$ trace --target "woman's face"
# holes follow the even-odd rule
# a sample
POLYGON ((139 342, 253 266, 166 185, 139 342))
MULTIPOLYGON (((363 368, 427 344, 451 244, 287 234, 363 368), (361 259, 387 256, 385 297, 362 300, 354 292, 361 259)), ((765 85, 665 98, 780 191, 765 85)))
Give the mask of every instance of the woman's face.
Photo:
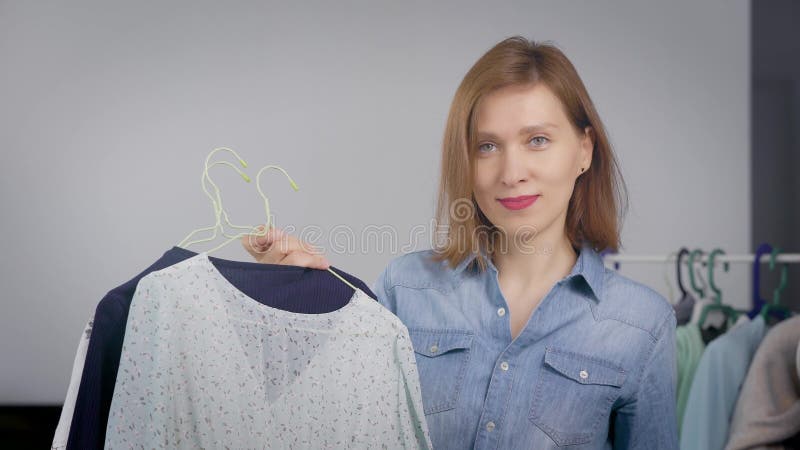
POLYGON ((483 97, 476 110, 477 148, 472 150, 474 157, 474 195, 481 210, 489 220, 505 234, 509 243, 526 243, 535 236, 537 245, 557 246, 565 236, 564 226, 568 204, 581 168, 589 169, 593 146, 589 127, 579 133, 570 123, 558 98, 542 82, 534 85, 504 87, 483 97))

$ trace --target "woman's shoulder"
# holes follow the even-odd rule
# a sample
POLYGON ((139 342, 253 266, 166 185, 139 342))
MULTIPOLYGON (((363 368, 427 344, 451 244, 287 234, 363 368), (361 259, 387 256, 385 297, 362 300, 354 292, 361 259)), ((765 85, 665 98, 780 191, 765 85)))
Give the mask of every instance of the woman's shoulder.
POLYGON ((650 334, 654 340, 658 338, 664 326, 672 322, 673 328, 675 320, 674 309, 667 299, 652 287, 630 278, 612 269, 606 268, 604 274, 603 298, 597 303, 595 314, 597 320, 612 320, 628 326, 638 328, 650 334))
POLYGON ((455 282, 452 276, 452 271, 448 267, 446 261, 440 262, 434 260, 434 251, 430 249, 425 249, 402 254, 391 259, 387 265, 379 275, 372 288, 378 301, 392 312, 398 315, 398 301, 397 294, 399 290, 409 291, 412 298, 417 298, 421 294, 425 297, 435 296, 441 299, 447 299, 452 296, 448 295, 455 289, 455 282))
POLYGON ((453 290, 453 272, 446 261, 439 261, 435 259, 436 253, 433 249, 423 249, 399 255, 391 259, 379 279, 383 282, 383 289, 391 289, 398 286, 421 289, 434 289, 445 292, 453 290))

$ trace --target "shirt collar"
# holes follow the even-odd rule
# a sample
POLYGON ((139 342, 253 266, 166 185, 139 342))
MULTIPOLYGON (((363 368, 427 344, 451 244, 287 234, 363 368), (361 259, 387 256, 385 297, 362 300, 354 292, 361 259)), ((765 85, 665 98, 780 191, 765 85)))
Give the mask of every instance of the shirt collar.
MULTIPOLYGON (((576 262, 569 274, 565 277, 563 281, 571 280, 573 278, 579 277, 584 279, 598 301, 602 300, 605 267, 603 259, 591 246, 588 242, 584 241, 582 245, 576 262)), ((481 249, 479 253, 471 253, 454 268, 455 275, 460 275, 479 255, 483 256, 489 268, 497 272, 496 268, 484 249, 481 249)))

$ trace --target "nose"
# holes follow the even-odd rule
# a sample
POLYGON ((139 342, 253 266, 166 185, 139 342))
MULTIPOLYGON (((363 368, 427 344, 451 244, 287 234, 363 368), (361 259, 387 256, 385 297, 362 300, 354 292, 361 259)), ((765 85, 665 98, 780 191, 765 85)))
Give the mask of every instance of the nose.
POLYGON ((518 183, 523 182, 527 180, 527 171, 524 163, 518 150, 510 147, 508 150, 502 153, 502 157, 500 178, 502 183, 508 186, 513 186, 518 183))

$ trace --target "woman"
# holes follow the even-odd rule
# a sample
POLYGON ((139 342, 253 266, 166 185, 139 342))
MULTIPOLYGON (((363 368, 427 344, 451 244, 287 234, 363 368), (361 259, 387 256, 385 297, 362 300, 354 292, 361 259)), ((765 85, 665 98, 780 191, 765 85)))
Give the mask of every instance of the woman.
MULTIPOLYGON (((677 449, 675 411, 675 318, 670 304, 654 290, 605 268, 597 249, 619 249, 618 213, 624 188, 604 127, 581 80, 570 61, 554 46, 515 37, 502 41, 480 58, 466 75, 455 95, 445 130, 437 219, 448 218, 447 241, 435 249, 414 252, 392 259, 373 287, 379 301, 405 323, 412 339, 419 372, 425 415, 435 449, 628 448, 677 449)), ((242 240, 246 249, 260 262, 328 268, 328 261, 305 243, 274 228, 264 238, 242 240)))

